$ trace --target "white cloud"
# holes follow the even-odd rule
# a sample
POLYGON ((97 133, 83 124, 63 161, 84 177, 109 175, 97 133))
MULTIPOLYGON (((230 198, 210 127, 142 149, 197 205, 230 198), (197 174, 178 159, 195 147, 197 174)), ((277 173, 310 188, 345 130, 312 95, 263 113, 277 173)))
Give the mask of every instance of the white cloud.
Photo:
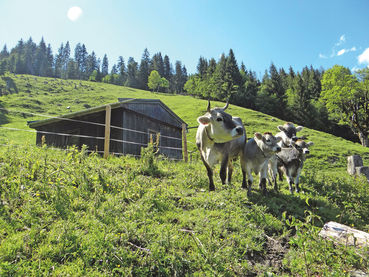
POLYGON ((343 44, 346 40, 345 35, 344 34, 340 36, 339 41, 334 45, 338 46, 343 44))
POLYGON ((366 48, 362 54, 358 56, 358 60, 359 64, 363 64, 364 63, 369 64, 369 48, 366 48))
POLYGON ((71 21, 75 21, 79 19, 83 12, 81 8, 77 6, 73 6, 75 7, 72 7, 68 10, 67 15, 67 16, 71 21))
POLYGON ((337 52, 337 56, 340 56, 344 54, 349 52, 353 52, 357 50, 355 46, 349 49, 342 49, 337 52))
POLYGON ((337 52, 337 56, 340 56, 344 54, 347 50, 345 49, 341 49, 341 50, 337 52))
POLYGON ((320 53, 319 56, 319 58, 323 59, 327 59, 328 57, 323 54, 320 53))

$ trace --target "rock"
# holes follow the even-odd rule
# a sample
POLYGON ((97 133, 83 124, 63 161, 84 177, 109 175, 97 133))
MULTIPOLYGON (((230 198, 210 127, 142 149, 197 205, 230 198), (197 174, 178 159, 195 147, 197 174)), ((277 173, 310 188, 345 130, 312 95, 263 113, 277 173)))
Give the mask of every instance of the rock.
POLYGON ((367 166, 357 166, 359 167, 355 167, 356 175, 364 175, 368 180, 369 182, 369 167, 367 166))
POLYGON ((353 156, 348 156, 347 161, 348 161, 347 166, 347 170, 350 175, 355 175, 356 173, 356 167, 361 167, 363 166, 363 162, 361 156, 359 155, 351 155, 353 156))

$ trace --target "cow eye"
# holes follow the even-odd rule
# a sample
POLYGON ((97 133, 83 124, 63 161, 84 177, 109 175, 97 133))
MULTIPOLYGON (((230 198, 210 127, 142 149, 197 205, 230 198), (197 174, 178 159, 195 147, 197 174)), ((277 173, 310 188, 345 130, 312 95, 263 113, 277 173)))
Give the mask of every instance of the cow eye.
POLYGON ((220 117, 219 116, 216 120, 219 122, 221 122, 223 119, 220 117))

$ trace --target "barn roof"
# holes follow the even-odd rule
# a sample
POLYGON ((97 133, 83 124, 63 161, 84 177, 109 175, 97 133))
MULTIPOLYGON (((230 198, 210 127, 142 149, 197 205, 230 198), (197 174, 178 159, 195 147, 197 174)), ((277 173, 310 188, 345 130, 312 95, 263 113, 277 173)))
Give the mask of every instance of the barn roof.
POLYGON ((124 98, 118 98, 119 102, 94 107, 80 111, 66 114, 57 117, 53 117, 48 119, 28 122, 29 127, 34 128, 50 124, 61 121, 65 118, 70 119, 87 115, 103 111, 105 111, 107 105, 111 105, 111 109, 114 109, 122 107, 132 111, 140 113, 150 117, 167 123, 181 128, 182 123, 187 124, 159 99, 146 99, 124 98), (145 108, 149 105, 152 106, 157 106, 164 110, 165 112, 169 114, 171 119, 170 122, 162 118, 157 118, 155 109, 149 109, 145 108))

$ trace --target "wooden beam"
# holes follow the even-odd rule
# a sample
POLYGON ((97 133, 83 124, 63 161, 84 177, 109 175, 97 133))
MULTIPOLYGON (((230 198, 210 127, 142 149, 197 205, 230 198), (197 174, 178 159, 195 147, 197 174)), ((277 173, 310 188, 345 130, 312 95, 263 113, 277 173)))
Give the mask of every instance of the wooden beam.
POLYGON ((111 114, 111 105, 106 105, 106 109, 105 126, 105 131, 104 148, 104 158, 106 158, 109 156, 110 144, 110 138, 111 114))
POLYGON ((182 129, 183 143, 183 157, 185 162, 188 162, 188 152, 187 145, 186 128, 186 124, 183 123, 182 125, 182 129))

